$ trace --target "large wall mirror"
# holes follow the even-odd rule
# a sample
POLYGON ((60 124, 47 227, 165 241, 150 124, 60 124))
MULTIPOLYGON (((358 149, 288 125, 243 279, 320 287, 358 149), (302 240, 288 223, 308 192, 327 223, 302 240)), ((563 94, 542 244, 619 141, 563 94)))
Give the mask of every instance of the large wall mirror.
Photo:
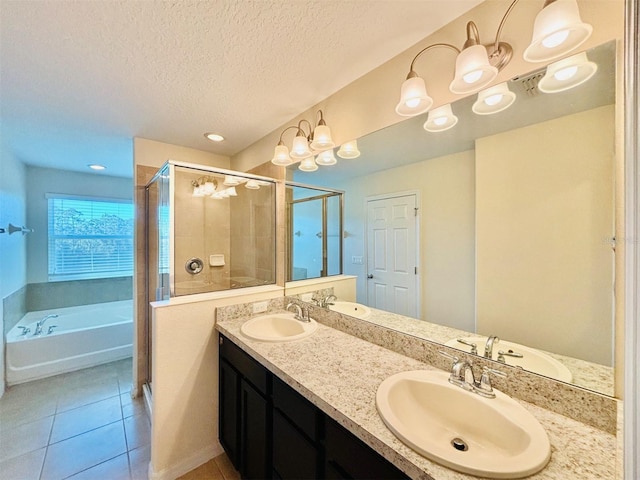
MULTIPOLYGON (((451 107, 460 120, 454 128, 438 133, 424 131, 425 113, 358 139, 361 156, 308 174, 289 167, 294 181, 339 189, 345 192, 344 273, 357 276, 357 302, 444 327, 452 346, 469 351, 471 346, 457 342, 455 337, 498 336, 506 353, 521 353, 507 342, 547 353, 570 368, 573 377, 563 380, 613 396, 615 235, 616 196, 615 107, 615 42, 606 43, 585 53, 598 68, 594 76, 574 89, 553 93, 542 93, 537 85, 545 70, 540 68, 507 83, 517 97, 509 108, 493 115, 478 115, 471 111, 477 95, 456 101, 451 107), (414 229, 395 236, 392 230, 376 239, 377 225, 387 212, 416 212, 414 229), (384 276, 401 263, 413 292, 384 276)), ((505 362, 517 365, 515 357, 505 362)))

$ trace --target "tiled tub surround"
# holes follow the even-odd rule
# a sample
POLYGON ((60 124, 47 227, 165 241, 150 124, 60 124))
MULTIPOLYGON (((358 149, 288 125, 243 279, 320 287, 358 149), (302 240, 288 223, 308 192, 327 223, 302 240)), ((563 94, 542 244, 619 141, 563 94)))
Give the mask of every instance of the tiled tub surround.
MULTIPOLYGON (((419 369, 431 370, 435 367, 321 324, 312 336, 293 342, 271 343, 253 341, 240 334, 240 327, 247 318, 234 316, 238 309, 231 311, 221 308, 217 312, 217 329, 228 337, 272 372, 406 473, 411 478, 446 480, 475 478, 443 467, 418 454, 400 442, 383 423, 376 410, 375 397, 378 386, 387 377, 400 372, 419 369)), ((583 480, 615 479, 616 461, 616 437, 611 434, 528 403, 520 401, 540 422, 548 433, 552 448, 552 456, 547 468, 530 478, 552 480, 578 479, 583 480)))
MULTIPOLYGON (((569 384, 557 381, 513 367, 501 365, 497 367, 509 374, 508 379, 496 378, 494 382, 495 387, 513 397, 536 405, 611 433, 615 434, 618 402, 615 398, 604 395, 569 384)), ((483 366, 496 367, 496 363, 479 356, 466 354, 460 350, 449 348, 438 342, 423 339, 411 334, 398 331, 395 325, 382 326, 372 322, 372 318, 363 320, 347 316, 311 305, 306 303, 312 317, 323 324, 412 358, 425 362, 440 369, 449 371, 452 362, 440 355, 438 351, 444 351, 472 362, 478 376, 483 366)), ((442 335, 448 340, 461 331, 440 326, 436 335, 442 335)), ((389 318, 395 317, 394 322, 403 316, 387 314, 389 318)), ((425 323, 426 330, 432 324, 425 323)))

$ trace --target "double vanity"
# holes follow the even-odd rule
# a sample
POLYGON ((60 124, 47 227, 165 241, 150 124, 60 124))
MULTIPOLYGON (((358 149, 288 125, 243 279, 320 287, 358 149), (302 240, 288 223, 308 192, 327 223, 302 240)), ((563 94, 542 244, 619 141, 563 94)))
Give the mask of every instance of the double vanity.
MULTIPOLYGON (((600 479, 615 478, 616 439, 614 435, 524 401, 514 399, 492 386, 493 377, 502 377, 498 365, 482 371, 469 368, 469 356, 459 351, 459 358, 451 358, 452 349, 442 348, 449 371, 437 370, 425 354, 426 363, 334 328, 336 324, 326 320, 323 309, 299 310, 290 298, 272 301, 270 311, 247 318, 245 309, 222 307, 217 310, 216 327, 220 335, 220 432, 221 442, 244 477, 293 478, 374 478, 428 478, 440 480, 472 478, 600 479), (357 470, 367 465, 375 466, 374 473, 357 470), (238 394, 236 399, 228 399, 229 390, 238 394), (257 412, 260 419, 244 418, 257 412), (261 435, 256 455, 256 434, 261 435), (230 417, 237 427, 229 427, 230 417), (260 472, 251 471, 258 464, 260 472)), ((383 329, 390 342, 402 342, 393 332, 383 329)), ((508 376, 495 383, 509 382, 508 376)))

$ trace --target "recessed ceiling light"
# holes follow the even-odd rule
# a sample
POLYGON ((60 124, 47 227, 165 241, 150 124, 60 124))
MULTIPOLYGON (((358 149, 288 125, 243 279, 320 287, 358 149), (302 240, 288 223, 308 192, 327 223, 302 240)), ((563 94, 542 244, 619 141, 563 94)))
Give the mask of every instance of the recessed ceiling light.
POLYGON ((105 170, 106 168, 105 166, 98 164, 88 164, 88 167, 94 170, 105 170))
POLYGON ((211 141, 216 142, 220 142, 224 140, 224 137, 218 134, 208 132, 210 133, 205 133, 204 136, 211 141))

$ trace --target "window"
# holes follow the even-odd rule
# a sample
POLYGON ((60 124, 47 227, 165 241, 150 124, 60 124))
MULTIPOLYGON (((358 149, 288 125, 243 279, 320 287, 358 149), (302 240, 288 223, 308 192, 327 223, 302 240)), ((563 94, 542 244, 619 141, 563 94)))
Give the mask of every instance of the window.
POLYGON ((127 200, 90 198, 55 194, 48 194, 48 272, 50 281, 77 279, 90 279, 133 275, 133 250, 134 213, 132 203, 127 200))

